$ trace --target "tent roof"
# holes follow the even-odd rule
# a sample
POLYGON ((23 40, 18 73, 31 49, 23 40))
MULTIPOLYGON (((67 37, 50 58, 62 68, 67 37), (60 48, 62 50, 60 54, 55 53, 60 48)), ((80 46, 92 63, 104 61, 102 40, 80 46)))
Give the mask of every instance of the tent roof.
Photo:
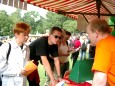
POLYGON ((20 1, 24 1, 35 6, 36 6, 46 9, 50 11, 55 12, 59 14, 62 14, 66 16, 77 20, 78 19, 78 15, 76 14, 80 14, 83 15, 83 16, 86 20, 88 23, 91 19, 98 18, 104 18, 104 19, 109 17, 111 16, 115 16, 115 0, 22 0, 20 1))

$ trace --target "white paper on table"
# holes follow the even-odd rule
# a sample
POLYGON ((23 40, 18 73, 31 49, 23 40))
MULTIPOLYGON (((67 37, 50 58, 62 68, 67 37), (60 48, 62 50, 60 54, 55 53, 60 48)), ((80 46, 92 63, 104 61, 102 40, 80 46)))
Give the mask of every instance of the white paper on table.
POLYGON ((64 86, 65 81, 63 80, 64 81, 60 81, 60 82, 55 85, 57 86, 64 86))

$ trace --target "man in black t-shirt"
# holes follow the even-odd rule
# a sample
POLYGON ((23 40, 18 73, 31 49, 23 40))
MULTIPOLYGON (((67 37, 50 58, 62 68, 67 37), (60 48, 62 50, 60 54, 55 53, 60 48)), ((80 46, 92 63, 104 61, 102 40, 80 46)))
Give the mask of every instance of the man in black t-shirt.
MULTIPOLYGON (((50 58, 51 56, 54 62, 55 67, 59 78, 59 80, 61 80, 60 75, 60 66, 58 56, 58 49, 57 44, 60 40, 62 35, 62 31, 61 29, 57 27, 53 27, 51 30, 51 31, 48 37, 43 37, 39 38, 34 41, 29 45, 30 49, 30 59, 35 61, 36 65, 37 63, 38 62, 36 61, 41 60, 42 63, 47 73, 50 78, 51 82, 52 85, 55 86, 57 82, 57 81, 53 75, 52 70, 50 64, 50 62, 49 62, 51 58, 50 58)), ((34 83, 37 83, 33 81, 35 80, 29 79, 29 78, 28 76, 29 85, 32 86, 38 86, 40 85, 34 83)))

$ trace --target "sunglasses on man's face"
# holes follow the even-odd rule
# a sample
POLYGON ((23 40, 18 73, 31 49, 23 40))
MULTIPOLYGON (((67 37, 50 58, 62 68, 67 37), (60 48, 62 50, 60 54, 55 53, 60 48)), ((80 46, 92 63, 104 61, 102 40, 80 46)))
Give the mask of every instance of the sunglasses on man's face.
POLYGON ((56 35, 52 35, 55 36, 53 37, 57 39, 57 38, 61 39, 61 37, 56 35))

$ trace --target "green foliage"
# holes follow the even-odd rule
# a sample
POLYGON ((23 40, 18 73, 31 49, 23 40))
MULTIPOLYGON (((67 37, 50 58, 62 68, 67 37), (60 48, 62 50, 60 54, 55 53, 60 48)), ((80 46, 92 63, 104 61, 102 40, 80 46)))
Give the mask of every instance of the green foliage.
POLYGON ((24 16, 21 16, 21 12, 23 12, 19 9, 16 10, 16 11, 9 15, 8 15, 6 11, 0 11, 0 36, 8 35, 12 36, 12 28, 14 24, 20 21, 22 21, 28 23, 31 27, 31 34, 36 34, 36 32, 42 33, 46 33, 45 32, 48 28, 49 30, 54 26, 56 26, 64 29, 69 31, 73 33, 76 31, 77 25, 77 21, 74 20, 66 17, 62 15, 57 14, 52 12, 48 12, 46 16, 46 18, 43 18, 38 12, 34 11, 27 12, 22 15, 24 16))
POLYGON ((109 21, 109 25, 114 25, 115 23, 115 17, 111 16, 113 17, 110 17, 109 21))
POLYGON ((11 28, 13 23, 11 19, 9 17, 6 11, 0 11, 0 36, 6 36, 12 34, 11 28))
POLYGON ((113 17, 114 16, 110 17, 110 20, 113 22, 115 22, 115 16, 113 17))
POLYGON ((47 22, 49 24, 49 28, 53 27, 53 26, 57 26, 61 28, 63 28, 63 23, 70 18, 68 18, 62 15, 57 14, 52 12, 48 12, 46 16, 47 17, 47 22), (49 23, 48 22, 49 22, 49 23))
POLYGON ((67 30, 71 32, 75 32, 77 28, 77 21, 74 20, 66 17, 62 15, 57 14, 52 12, 48 12, 46 16, 47 18, 45 22, 47 22, 44 24, 48 24, 44 26, 47 26, 48 29, 50 29, 54 26, 57 26, 63 29, 67 30))
POLYGON ((9 17, 12 21, 13 23, 14 24, 20 21, 21 21, 21 11, 22 10, 18 9, 16 11, 12 13, 9 17))
POLYGON ((63 24, 63 29, 67 29, 66 30, 71 32, 75 32, 77 28, 77 22, 74 20, 66 20, 63 24))

